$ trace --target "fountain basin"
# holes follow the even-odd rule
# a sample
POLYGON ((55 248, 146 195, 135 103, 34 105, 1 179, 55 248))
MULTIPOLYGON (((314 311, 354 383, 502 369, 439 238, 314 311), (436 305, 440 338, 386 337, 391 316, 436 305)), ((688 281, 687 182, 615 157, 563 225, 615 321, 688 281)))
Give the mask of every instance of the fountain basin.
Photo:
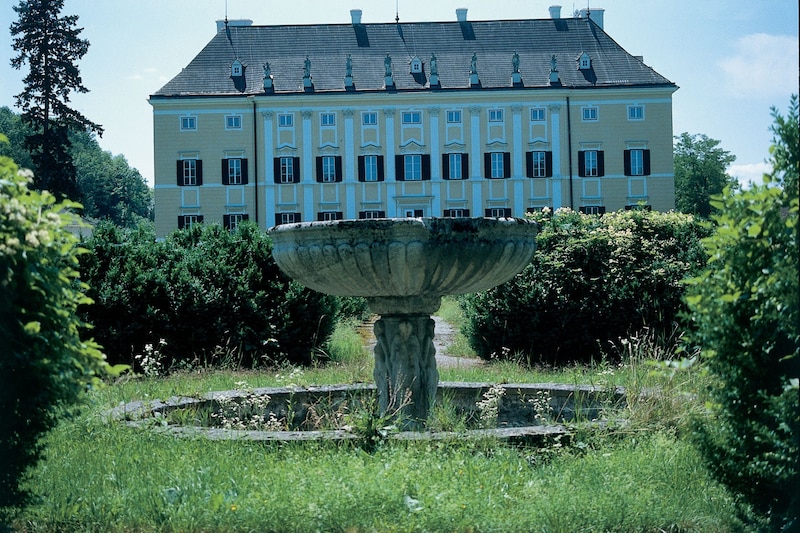
POLYGON ((405 218, 314 222, 280 225, 270 230, 275 261, 287 275, 309 288, 332 295, 366 297, 373 312, 383 315, 420 313, 431 314, 437 310, 443 295, 471 293, 488 289, 509 280, 530 262, 536 244, 537 224, 523 219, 461 218, 405 218))
POLYGON ((373 326, 376 339, 374 377, 378 392, 380 414, 400 418, 403 429, 419 428, 424 424, 436 395, 438 381, 433 340, 434 322, 429 316, 439 308, 442 295, 470 293, 488 289, 509 280, 529 263, 535 250, 538 225, 530 220, 509 218, 400 218, 330 221, 280 225, 270 229, 274 259, 281 270, 290 277, 309 288, 332 295, 365 297, 372 311, 382 316, 373 326))

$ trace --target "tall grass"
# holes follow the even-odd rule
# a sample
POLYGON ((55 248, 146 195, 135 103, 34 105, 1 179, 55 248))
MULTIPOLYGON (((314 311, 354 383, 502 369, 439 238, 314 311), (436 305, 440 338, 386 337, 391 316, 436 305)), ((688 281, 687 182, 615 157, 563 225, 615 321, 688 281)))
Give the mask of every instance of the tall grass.
MULTIPOLYGON (((535 447, 509 444, 492 439, 406 442, 382 441, 366 447, 355 443, 296 443, 284 444, 180 438, 106 421, 103 411, 122 402, 200 394, 213 390, 253 387, 332 384, 371 380, 372 360, 354 350, 334 356, 329 364, 314 368, 283 368, 260 371, 193 371, 157 378, 126 378, 90 395, 91 403, 82 415, 61 425, 47 437, 47 458, 33 471, 27 483, 40 501, 14 518, 13 530, 29 532, 82 531, 140 532, 243 531, 410 531, 739 531, 732 497, 711 479, 695 449, 682 439, 683 418, 692 408, 686 394, 702 384, 701 377, 690 372, 672 372, 661 354, 653 361, 655 339, 630 338, 620 364, 606 363, 562 369, 526 368, 510 362, 441 369, 442 380, 491 382, 552 382, 629 387, 629 424, 598 431, 578 429, 569 437, 535 447)), ((463 430, 444 402, 433 410, 432 424, 439 430, 463 430)), ((350 327, 328 345, 355 345, 350 327)))
POLYGON ((504 445, 495 441, 459 442, 386 443, 369 454, 356 445, 307 443, 281 445, 234 441, 180 440, 152 432, 105 424, 95 416, 86 416, 57 430, 48 441, 48 458, 29 481, 42 500, 17 519, 14 526, 23 531, 444 531, 726 531, 736 528, 730 497, 708 477, 694 449, 666 431, 603 445, 593 441, 582 447, 552 448, 546 452, 504 445))

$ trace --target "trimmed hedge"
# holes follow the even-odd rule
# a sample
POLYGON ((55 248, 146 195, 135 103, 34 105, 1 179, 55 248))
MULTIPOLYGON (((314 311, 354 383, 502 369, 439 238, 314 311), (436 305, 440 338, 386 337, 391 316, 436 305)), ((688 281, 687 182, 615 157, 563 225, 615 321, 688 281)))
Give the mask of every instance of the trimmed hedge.
POLYGON ((460 299, 466 318, 465 334, 478 355, 483 358, 512 358, 534 363, 558 364, 588 361, 606 354, 611 344, 646 327, 667 332, 685 309, 682 299, 685 290, 681 280, 697 271, 705 262, 705 254, 699 240, 709 232, 689 215, 632 210, 606 214, 602 216, 581 214, 568 209, 560 209, 554 213, 547 211, 531 215, 540 225, 536 252, 531 264, 521 273, 507 283, 485 292, 465 296, 460 299))
POLYGON ((95 326, 94 334, 106 349, 110 360, 134 363, 136 355, 146 353, 148 345, 158 347, 162 367, 168 368, 178 364, 251 366, 286 363, 308 364, 333 329, 340 303, 337 299, 305 288, 290 280, 280 272, 272 257, 270 238, 253 224, 243 223, 234 232, 217 225, 199 225, 172 233, 163 241, 156 241, 152 225, 146 223, 129 232, 109 224, 100 224, 86 244, 91 252, 82 258, 83 277, 91 288, 87 294, 97 303, 83 310, 87 321, 95 326))

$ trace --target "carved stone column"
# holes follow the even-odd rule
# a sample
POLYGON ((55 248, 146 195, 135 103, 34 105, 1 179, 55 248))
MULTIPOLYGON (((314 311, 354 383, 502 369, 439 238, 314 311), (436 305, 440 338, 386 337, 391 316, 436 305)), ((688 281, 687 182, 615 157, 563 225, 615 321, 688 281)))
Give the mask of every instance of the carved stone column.
POLYGON ((435 357, 435 348, 433 343, 434 329, 434 322, 428 314, 383 315, 375 324, 374 331, 377 341, 375 349, 375 363, 373 375, 377 386, 380 414, 399 419, 403 425, 403 429, 423 427, 435 398, 439 378, 435 357))

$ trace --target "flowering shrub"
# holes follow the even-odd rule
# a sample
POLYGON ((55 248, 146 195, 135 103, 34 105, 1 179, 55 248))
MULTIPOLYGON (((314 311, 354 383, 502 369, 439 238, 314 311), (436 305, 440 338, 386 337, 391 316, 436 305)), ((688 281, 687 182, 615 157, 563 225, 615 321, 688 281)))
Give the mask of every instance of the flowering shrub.
POLYGON ((704 264, 705 255, 699 240, 709 232, 689 215, 640 211, 622 211, 601 216, 581 214, 567 209, 560 209, 554 213, 547 211, 531 215, 540 225, 536 252, 531 264, 520 274, 508 282, 491 290, 460 298, 467 322, 465 332, 476 352, 484 359, 512 357, 530 362, 563 363, 589 360, 600 356, 610 348, 610 343, 646 327, 656 330, 670 330, 684 308, 682 299, 685 289, 680 280, 694 273, 704 264))
POLYGON ((77 256, 81 251, 76 238, 64 228, 73 220, 68 210, 80 206, 70 202, 57 203, 53 194, 29 190, 30 173, 22 173, 9 158, 0 155, 0 414, 0 509, 25 502, 26 494, 18 488, 18 483, 24 472, 38 461, 43 451, 42 437, 57 423, 59 416, 80 400, 87 387, 100 385, 100 378, 114 371, 106 363, 98 344, 80 339, 85 325, 77 316, 77 305, 88 302, 81 292, 77 268, 77 256))

